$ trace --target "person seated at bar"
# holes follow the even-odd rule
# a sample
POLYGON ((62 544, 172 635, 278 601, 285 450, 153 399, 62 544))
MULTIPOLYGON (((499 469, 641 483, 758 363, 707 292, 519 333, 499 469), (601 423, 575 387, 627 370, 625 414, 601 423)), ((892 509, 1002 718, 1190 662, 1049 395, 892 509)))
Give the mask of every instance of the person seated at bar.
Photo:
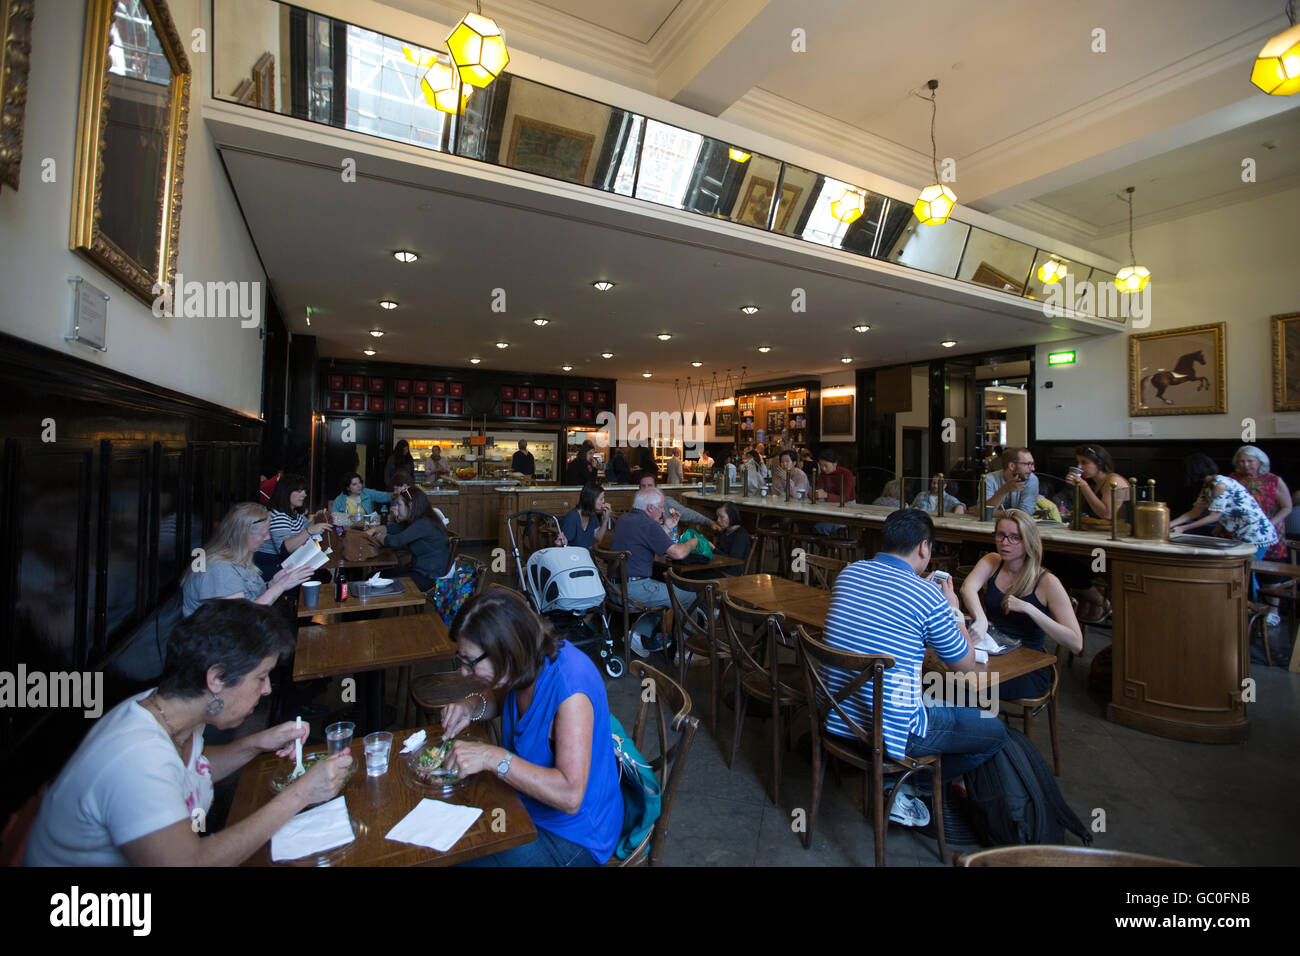
POLYGON ((618 765, 610 733, 610 714, 604 681, 587 654, 557 636, 515 591, 494 587, 465 604, 453 624, 451 638, 458 646, 456 661, 462 675, 473 675, 491 689, 442 708, 443 737, 451 740, 473 721, 488 721, 501 715, 501 745, 457 739, 448 752, 446 767, 463 778, 478 773, 492 773, 516 790, 538 834, 534 842, 470 861, 466 866, 597 866, 609 861, 620 837, 625 817, 618 765))
POLYGON ((434 481, 443 476, 449 474, 451 470, 450 466, 442 457, 441 447, 434 444, 425 463, 425 475, 427 481, 434 481))
POLYGON ((741 479, 744 483, 746 495, 757 496, 766 484, 770 475, 758 449, 750 449, 747 454, 741 470, 741 479))
POLYGON ((269 509, 269 535, 253 556, 254 562, 265 580, 271 580, 280 568, 283 559, 300 547, 312 536, 320 534, 331 526, 328 521, 312 521, 306 510, 307 480, 299 475, 283 475, 277 485, 269 509))
POLYGON ((816 498, 820 501, 834 503, 840 502, 840 480, 843 479, 843 494, 846 502, 852 502, 856 500, 854 476, 850 470, 838 464, 838 456, 834 449, 825 445, 818 454, 818 477, 816 485, 816 498))
POLYGON ((1271 464, 1269 456, 1256 446, 1243 444, 1235 453, 1233 460, 1234 470, 1231 477, 1249 491, 1273 524, 1278 536, 1278 543, 1266 554, 1266 560, 1288 560, 1288 551, 1286 543, 1286 521, 1293 508, 1292 497, 1286 482, 1270 470, 1271 464))
POLYGON ((631 472, 625 448, 621 446, 614 449, 606 468, 606 481, 610 484, 627 484, 631 482, 631 472))
POLYGON ((589 440, 585 440, 581 446, 577 454, 566 466, 564 482, 569 486, 584 487, 588 484, 599 483, 599 476, 597 468, 594 462, 594 444, 589 440))
POLYGON ((518 449, 512 457, 512 471, 521 474, 529 476, 535 475, 535 458, 528 450, 527 440, 519 440, 518 449))
POLYGON ((897 508, 901 506, 901 491, 902 483, 901 479, 895 478, 886 483, 882 491, 881 496, 877 497, 872 503, 873 505, 891 507, 897 508))
POLYGON ((811 493, 811 485, 806 474, 797 465, 797 453, 790 449, 783 449, 778 456, 778 469, 773 478, 772 489, 775 493, 792 500, 798 499, 799 492, 804 492, 805 500, 811 493))
POLYGON ((397 442, 385 465, 385 483, 390 488, 395 484, 394 475, 400 472, 410 475, 414 472, 414 459, 409 448, 409 443, 405 438, 397 442))
MULTIPOLYGON (((1112 458, 1106 449, 1099 444, 1079 445, 1074 450, 1077 466, 1066 474, 1066 481, 1072 486, 1079 486, 1082 493, 1081 504, 1081 516, 1109 520, 1111 516, 1112 502, 1112 481, 1118 483, 1113 492, 1117 499, 1114 504, 1122 509, 1130 496, 1129 482, 1115 471, 1112 458)), ((1126 512, 1121 510, 1120 519, 1126 520, 1126 512)))
POLYGON ((674 447, 669 450, 669 457, 665 468, 666 474, 666 484, 675 485, 683 483, 683 475, 682 462, 679 456, 678 448, 674 447))
MULTIPOLYGON (((663 495, 656 487, 639 489, 633 500, 633 509, 617 519, 609 550, 630 552, 626 564, 629 598, 643 605, 654 607, 670 607, 668 584, 652 578, 654 557, 666 554, 671 560, 681 560, 691 553, 695 546, 693 541, 673 543, 668 536, 678 526, 679 516, 673 515, 665 516, 663 495)), ((647 640, 635 631, 631 637, 630 648, 641 657, 647 657, 651 651, 662 649, 662 636, 657 634, 647 640)), ((684 605, 692 602, 694 596, 680 590, 678 595, 684 605)))
POLYGON ((1012 447, 1005 450, 1002 457, 1003 470, 985 474, 983 492, 987 506, 994 510, 1014 508, 1031 513, 1035 510, 1039 491, 1039 483, 1034 471, 1034 459, 1029 449, 1012 447))
POLYGON ((204 544, 202 570, 196 570, 191 563, 182 580, 182 612, 185 618, 195 613, 203 601, 213 598, 246 599, 262 605, 272 605, 284 594, 312 577, 313 570, 305 566, 279 570, 269 582, 265 581, 253 561, 253 556, 270 537, 268 511, 259 504, 241 503, 235 505, 204 544))
MULTIPOLYGON (((916 495, 910 507, 922 509, 932 514, 937 514, 938 506, 938 497, 940 493, 940 480, 938 476, 932 476, 929 492, 921 491, 916 495)), ((943 497, 945 514, 964 514, 966 510, 965 505, 951 493, 955 483, 945 480, 942 492, 943 497)))
POLYGON ((1277 530, 1249 491, 1232 477, 1220 474, 1213 459, 1201 453, 1193 453, 1183 460, 1189 486, 1200 487, 1200 493, 1192 508, 1170 522, 1170 533, 1187 532, 1217 524, 1230 537, 1250 544, 1256 548, 1256 560, 1262 560, 1278 539, 1277 530))
POLYGON ((612 518, 612 508, 607 501, 603 488, 597 484, 584 485, 577 507, 569 511, 560 521, 560 532, 556 539, 556 547, 579 547, 590 548, 594 546, 597 534, 610 525, 612 518))
POLYGON ((718 532, 713 547, 714 555, 724 555, 737 559, 741 564, 722 569, 705 576, 723 576, 734 577, 742 575, 751 549, 752 541, 750 534, 742 525, 739 507, 733 502, 728 501, 720 504, 716 510, 716 521, 715 526, 718 532))
POLYGON ((269 675, 281 655, 293 645, 288 629, 276 611, 242 600, 210 601, 174 628, 168 638, 162 675, 157 687, 130 696, 96 721, 44 796, 26 847, 25 866, 233 866, 241 863, 302 809, 337 796, 353 758, 346 752, 321 761, 248 818, 202 839, 195 824, 211 810, 214 783, 235 773, 262 752, 292 757, 295 739, 306 740, 311 728, 289 721, 220 746, 204 747, 205 725, 230 732, 239 727, 271 689, 269 675))
POLYGON ((378 503, 391 503, 392 496, 387 492, 366 488, 360 475, 354 472, 345 476, 343 482, 343 491, 333 500, 332 513, 344 513, 354 520, 376 512, 378 503))
MULTIPOLYGON (((1056 576, 1042 567, 1042 547, 1037 526, 1031 516, 1016 508, 999 512, 995 525, 994 541, 995 551, 982 557, 963 583, 960 595, 973 620, 969 630, 972 638, 985 633, 992 627, 1033 650, 1042 651, 1047 636, 1077 655, 1083 651, 1083 635, 1066 589, 1056 576), (981 602, 980 589, 985 588, 981 602)), ((1044 695, 1051 686, 1051 668, 1044 668, 999 684, 999 697, 1008 700, 1033 699, 1044 695)))
MULTIPOLYGON (((840 572, 834 584, 823 639, 829 646, 854 653, 891 656, 896 665, 884 671, 883 701, 874 701, 870 680, 843 704, 845 712, 862 726, 871 727, 873 706, 881 707, 885 749, 896 758, 942 754, 942 779, 945 784, 983 763, 1005 746, 1006 734, 1003 723, 972 707, 958 707, 922 700, 921 677, 926 649, 931 648, 954 672, 970 671, 978 665, 965 636, 963 619, 951 578, 937 586, 932 577, 921 577, 930 563, 934 541, 933 519, 922 510, 907 508, 893 512, 883 523, 881 551, 872 559, 854 562, 840 572)), ((897 793, 889 819, 907 826, 926 826, 931 815, 909 782, 897 793)), ((824 676, 832 694, 848 683, 849 674, 830 667, 824 676)), ((827 719, 827 730, 849 737, 852 731, 834 711, 827 719)), ((928 785, 928 775, 921 774, 920 789, 928 785)))
POLYGON ((424 492, 416 488, 393 500, 390 510, 390 520, 387 528, 376 527, 367 529, 366 533, 379 544, 391 548, 406 548, 411 556, 411 563, 394 569, 394 575, 410 577, 420 591, 428 591, 448 570, 450 547, 445 527, 424 492))

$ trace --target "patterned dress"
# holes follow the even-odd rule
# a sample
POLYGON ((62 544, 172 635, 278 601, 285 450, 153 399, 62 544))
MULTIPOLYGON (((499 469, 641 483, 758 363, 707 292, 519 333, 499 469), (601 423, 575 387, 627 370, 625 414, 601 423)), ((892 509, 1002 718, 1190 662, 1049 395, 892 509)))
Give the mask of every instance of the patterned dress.
POLYGON ((1212 482, 1208 482, 1197 501, 1204 503, 1207 511, 1220 513, 1219 526, 1228 536, 1251 544, 1257 548, 1275 545, 1278 541, 1276 530, 1266 514, 1249 491, 1232 477, 1216 474, 1212 482), (1218 484, 1225 485, 1224 491, 1217 496, 1213 495, 1213 487, 1218 484))
MULTIPOLYGON (((1278 496, 1278 476, 1271 472, 1252 477, 1241 473, 1234 473, 1232 477, 1252 494, 1262 510, 1271 521, 1280 508, 1278 496)), ((1284 540, 1280 540, 1266 555, 1267 560, 1288 560, 1288 550, 1284 540)))

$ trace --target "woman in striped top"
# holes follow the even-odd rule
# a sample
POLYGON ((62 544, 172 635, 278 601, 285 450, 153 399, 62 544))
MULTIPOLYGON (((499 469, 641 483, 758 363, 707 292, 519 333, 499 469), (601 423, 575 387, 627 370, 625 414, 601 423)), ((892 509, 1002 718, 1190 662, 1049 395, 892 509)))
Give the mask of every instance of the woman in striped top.
POLYGON ((283 558, 304 544, 309 536, 319 534, 330 526, 324 521, 312 522, 306 511, 307 482, 301 475, 284 475, 277 484, 269 507, 269 536, 254 555, 254 561, 265 580, 270 580, 280 568, 283 558))

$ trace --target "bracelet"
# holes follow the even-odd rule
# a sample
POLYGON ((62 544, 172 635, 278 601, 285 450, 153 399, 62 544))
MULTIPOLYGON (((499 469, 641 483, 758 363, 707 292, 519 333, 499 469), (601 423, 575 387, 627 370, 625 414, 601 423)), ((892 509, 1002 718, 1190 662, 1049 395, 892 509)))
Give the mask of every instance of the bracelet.
POLYGON ((465 699, 467 700, 473 697, 478 697, 482 703, 482 707, 477 715, 471 716, 470 721, 475 722, 482 720, 486 713, 487 707, 487 702, 485 696, 479 692, 474 692, 465 699))

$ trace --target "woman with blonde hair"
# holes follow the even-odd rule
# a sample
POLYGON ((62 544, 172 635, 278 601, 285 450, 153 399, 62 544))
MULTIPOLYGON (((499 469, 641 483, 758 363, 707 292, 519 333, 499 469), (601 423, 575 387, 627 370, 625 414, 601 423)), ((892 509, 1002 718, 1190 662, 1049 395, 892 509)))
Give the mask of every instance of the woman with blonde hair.
POLYGON ((269 537, 269 515, 266 507, 253 503, 239 503, 230 510, 204 545, 200 570, 191 565, 182 581, 183 615, 187 617, 194 613, 204 601, 212 598, 233 599, 245 598, 261 605, 272 605, 283 594, 312 577, 313 570, 301 566, 288 570, 282 569, 268 582, 264 581, 253 560, 253 555, 269 537))
MULTIPOLYGON (((1042 651, 1047 636, 1076 654, 1083 650, 1083 636, 1065 588, 1056 576, 1042 568, 1042 546, 1034 519, 1020 509, 1008 509, 998 515, 994 537, 996 552, 982 557, 963 583, 961 590, 963 601, 974 619, 970 629, 973 639, 986 632, 991 626, 1029 648, 1042 651)), ((1011 700, 1041 697, 1051 685, 1051 673, 1045 668, 998 685, 1000 698, 1011 700)))
POLYGON ((1233 472, 1230 476, 1249 491, 1274 526, 1278 536, 1278 542, 1266 553, 1265 560, 1287 560, 1288 550, 1286 543, 1286 520, 1293 508, 1292 496, 1284 480, 1270 470, 1271 464, 1269 456, 1258 447, 1251 445, 1243 445, 1236 450, 1233 459, 1233 472))

